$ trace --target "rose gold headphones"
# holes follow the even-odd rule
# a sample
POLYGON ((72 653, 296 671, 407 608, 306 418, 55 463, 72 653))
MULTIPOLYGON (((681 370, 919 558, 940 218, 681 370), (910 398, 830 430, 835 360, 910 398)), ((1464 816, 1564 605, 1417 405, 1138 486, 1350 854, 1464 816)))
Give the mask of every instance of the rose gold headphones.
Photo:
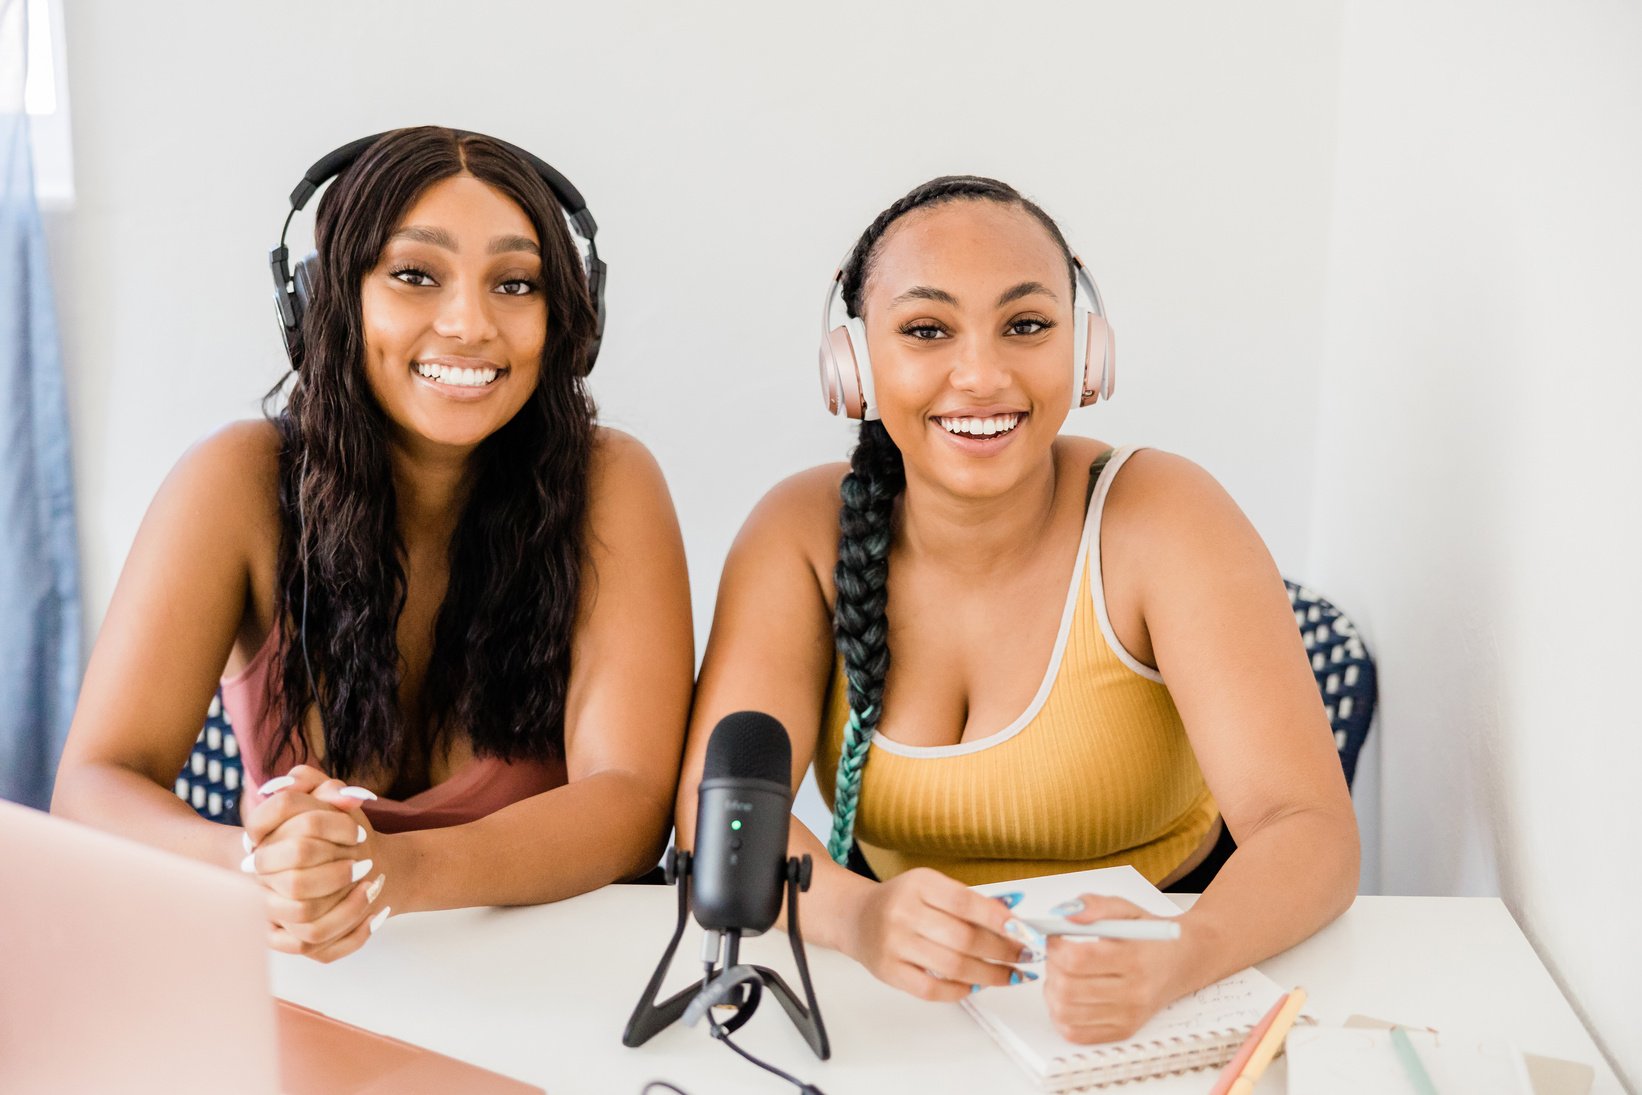
MULTIPOLYGON (((823 398, 830 413, 868 421, 879 419, 864 321, 848 315, 841 285, 843 268, 848 262, 848 255, 829 283, 824 306, 819 365, 823 398)), ((1099 289, 1080 259, 1074 255, 1075 279, 1074 314, 1073 405, 1086 406, 1111 397, 1115 384, 1115 345, 1112 329, 1105 315, 1099 289)))

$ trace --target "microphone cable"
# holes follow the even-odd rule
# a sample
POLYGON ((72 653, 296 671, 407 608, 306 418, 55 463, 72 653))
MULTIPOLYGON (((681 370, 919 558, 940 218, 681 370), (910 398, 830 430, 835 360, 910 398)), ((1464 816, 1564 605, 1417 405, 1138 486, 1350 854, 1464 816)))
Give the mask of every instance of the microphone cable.
POLYGON ((727 1046, 740 1056, 755 1065, 797 1086, 800 1090, 800 1095, 826 1095, 817 1087, 803 1081, 775 1066, 761 1060, 730 1040, 729 1033, 709 1013, 708 1018, 711 1036, 727 1046))
MULTIPOLYGON (((808 1083, 760 1059, 730 1040, 729 1031, 719 1024, 709 1008, 706 1015, 709 1025, 711 1037, 721 1042, 747 1061, 793 1084, 799 1089, 800 1095, 826 1095, 819 1087, 808 1083)), ((679 1095, 689 1095, 673 1084, 659 1079, 646 1084, 640 1095, 649 1095, 652 1088, 659 1087, 679 1095)), ((703 989, 710 983, 716 964, 709 961, 706 965, 703 989)))

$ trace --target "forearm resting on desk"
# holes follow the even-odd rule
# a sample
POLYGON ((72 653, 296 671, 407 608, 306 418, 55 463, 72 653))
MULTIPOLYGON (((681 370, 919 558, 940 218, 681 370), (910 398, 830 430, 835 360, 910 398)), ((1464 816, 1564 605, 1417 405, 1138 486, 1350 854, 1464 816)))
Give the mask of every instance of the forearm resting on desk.
POLYGON ((1177 998, 1286 950, 1312 935, 1349 908, 1355 896, 1359 865, 1359 838, 1353 821, 1318 809, 1278 816, 1246 836, 1195 905, 1182 916, 1182 946, 1190 948, 1188 960, 1179 964, 1171 998, 1177 998))
POLYGON ((397 847, 395 868, 403 877, 396 913, 491 905, 524 905, 555 901, 641 874, 660 859, 672 800, 629 773, 611 770, 584 777, 466 824, 390 835, 397 847))
POLYGON ((168 789, 140 771, 110 762, 87 762, 64 767, 59 773, 51 805, 51 813, 194 859, 224 867, 236 867, 244 855, 240 828, 206 820, 168 789))

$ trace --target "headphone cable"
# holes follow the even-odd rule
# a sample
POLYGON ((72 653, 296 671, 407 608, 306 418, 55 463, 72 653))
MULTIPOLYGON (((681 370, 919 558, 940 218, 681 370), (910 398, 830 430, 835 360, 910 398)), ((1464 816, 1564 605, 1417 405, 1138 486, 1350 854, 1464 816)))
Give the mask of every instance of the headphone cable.
POLYGON ((305 439, 297 489, 298 529, 302 578, 302 598, 299 628, 299 638, 304 665, 310 688, 310 696, 315 709, 319 712, 322 726, 324 720, 316 683, 309 657, 306 630, 308 611, 309 577, 309 561, 308 539, 305 519, 304 500, 308 459, 307 444, 305 439))

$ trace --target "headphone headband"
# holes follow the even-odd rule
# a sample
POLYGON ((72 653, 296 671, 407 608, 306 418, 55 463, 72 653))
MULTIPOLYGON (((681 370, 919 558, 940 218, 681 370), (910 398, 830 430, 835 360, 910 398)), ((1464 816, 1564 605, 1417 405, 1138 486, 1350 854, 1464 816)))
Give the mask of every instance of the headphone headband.
MULTIPOLYGON (((324 184, 343 173, 390 130, 359 138, 329 152, 310 167, 290 194, 290 207, 277 245, 269 252, 269 264, 276 285, 275 302, 287 352, 294 370, 300 368, 299 353, 302 317, 317 266, 317 252, 311 252, 291 271, 286 240, 290 223, 324 184)), ((605 288, 608 268, 598 255, 596 243, 597 224, 581 193, 563 174, 542 159, 512 143, 468 130, 452 130, 457 139, 480 135, 510 151, 528 164, 551 192, 572 230, 587 245, 583 265, 589 292, 596 314, 596 327, 586 352, 585 371, 590 372, 597 358, 605 324, 605 288)))

